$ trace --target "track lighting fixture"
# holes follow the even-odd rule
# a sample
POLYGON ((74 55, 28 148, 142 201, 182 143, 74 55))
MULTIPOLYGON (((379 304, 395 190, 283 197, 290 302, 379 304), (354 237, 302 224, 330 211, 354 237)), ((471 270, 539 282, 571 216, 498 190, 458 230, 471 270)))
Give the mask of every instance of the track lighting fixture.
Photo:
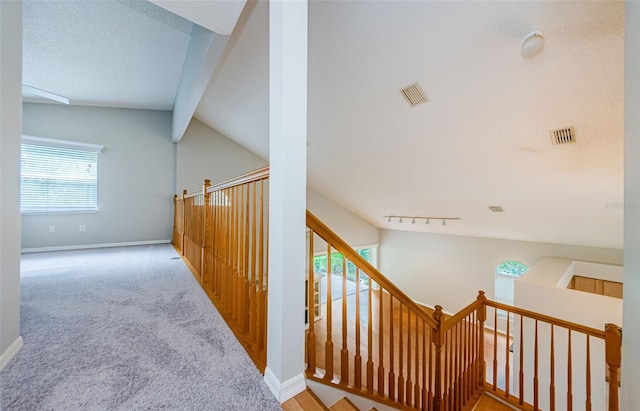
POLYGON ((428 225, 431 223, 431 220, 441 220, 443 226, 447 226, 447 222, 453 220, 459 220, 462 218, 456 217, 436 217, 430 216, 426 217, 420 216, 405 216, 389 215, 385 215, 384 218, 386 218, 389 223, 395 220, 399 223, 403 223, 403 219, 411 219, 411 223, 414 224, 416 223, 416 220, 425 220, 425 224, 428 225))

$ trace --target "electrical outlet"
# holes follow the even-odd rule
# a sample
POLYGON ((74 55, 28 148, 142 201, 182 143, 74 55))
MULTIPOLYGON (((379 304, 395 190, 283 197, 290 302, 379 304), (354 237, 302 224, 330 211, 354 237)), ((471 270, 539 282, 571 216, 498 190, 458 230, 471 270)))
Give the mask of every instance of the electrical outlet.
POLYGON ((55 226, 49 226, 49 232, 51 233, 55 232, 55 226))
POLYGON ((86 226, 84 225, 80 225, 79 227, 79 231, 81 232, 85 232, 86 230, 86 226))

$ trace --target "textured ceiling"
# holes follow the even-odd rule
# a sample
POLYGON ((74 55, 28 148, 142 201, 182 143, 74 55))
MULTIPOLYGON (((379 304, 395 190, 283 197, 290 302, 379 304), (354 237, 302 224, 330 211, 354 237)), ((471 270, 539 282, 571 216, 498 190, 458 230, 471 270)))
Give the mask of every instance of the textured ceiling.
POLYGON ((212 31, 224 35, 230 35, 234 28, 241 12, 245 4, 245 0, 184 0, 180 1, 170 0, 149 0, 149 1, 212 31))
POLYGON ((23 4, 23 83, 41 89, 68 97, 72 104, 85 105, 172 110, 185 56, 190 39, 193 23, 143 0, 109 1, 47 1, 25 0, 23 4))
MULTIPOLYGON (((311 1, 309 10, 308 177, 312 187, 381 228, 617 248, 622 248, 623 158, 624 3, 620 2, 517 2, 311 1), (544 51, 533 59, 522 59, 519 52, 522 39, 533 29, 543 29, 546 40, 544 51), (445 226, 388 222, 382 216, 386 215, 453 216, 462 218, 445 226), (430 101, 411 109, 398 90, 418 80, 430 101), (552 147, 548 129, 574 125, 577 143, 552 147), (490 213, 488 205, 502 205, 504 213, 490 213)), ((268 155, 268 4, 248 2, 196 113, 196 117, 267 159, 268 155)))

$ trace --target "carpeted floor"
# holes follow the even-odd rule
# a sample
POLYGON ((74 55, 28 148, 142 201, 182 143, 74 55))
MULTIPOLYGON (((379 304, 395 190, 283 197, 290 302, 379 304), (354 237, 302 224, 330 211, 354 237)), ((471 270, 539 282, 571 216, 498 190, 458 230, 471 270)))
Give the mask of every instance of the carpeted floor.
POLYGON ((192 410, 280 410, 280 406, 264 383, 261 375, 171 246, 158 245, 22 255, 22 336, 26 345, 0 374, 0 410, 147 410, 153 409, 192 410))

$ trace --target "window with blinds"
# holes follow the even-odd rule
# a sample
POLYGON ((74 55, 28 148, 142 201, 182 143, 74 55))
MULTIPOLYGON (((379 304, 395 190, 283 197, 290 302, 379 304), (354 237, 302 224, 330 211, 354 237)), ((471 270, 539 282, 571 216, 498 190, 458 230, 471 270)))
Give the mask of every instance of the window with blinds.
POLYGON ((98 179, 98 158, 103 146, 98 145, 28 136, 23 136, 21 150, 21 213, 26 214, 59 213, 96 212, 98 208, 98 179))

